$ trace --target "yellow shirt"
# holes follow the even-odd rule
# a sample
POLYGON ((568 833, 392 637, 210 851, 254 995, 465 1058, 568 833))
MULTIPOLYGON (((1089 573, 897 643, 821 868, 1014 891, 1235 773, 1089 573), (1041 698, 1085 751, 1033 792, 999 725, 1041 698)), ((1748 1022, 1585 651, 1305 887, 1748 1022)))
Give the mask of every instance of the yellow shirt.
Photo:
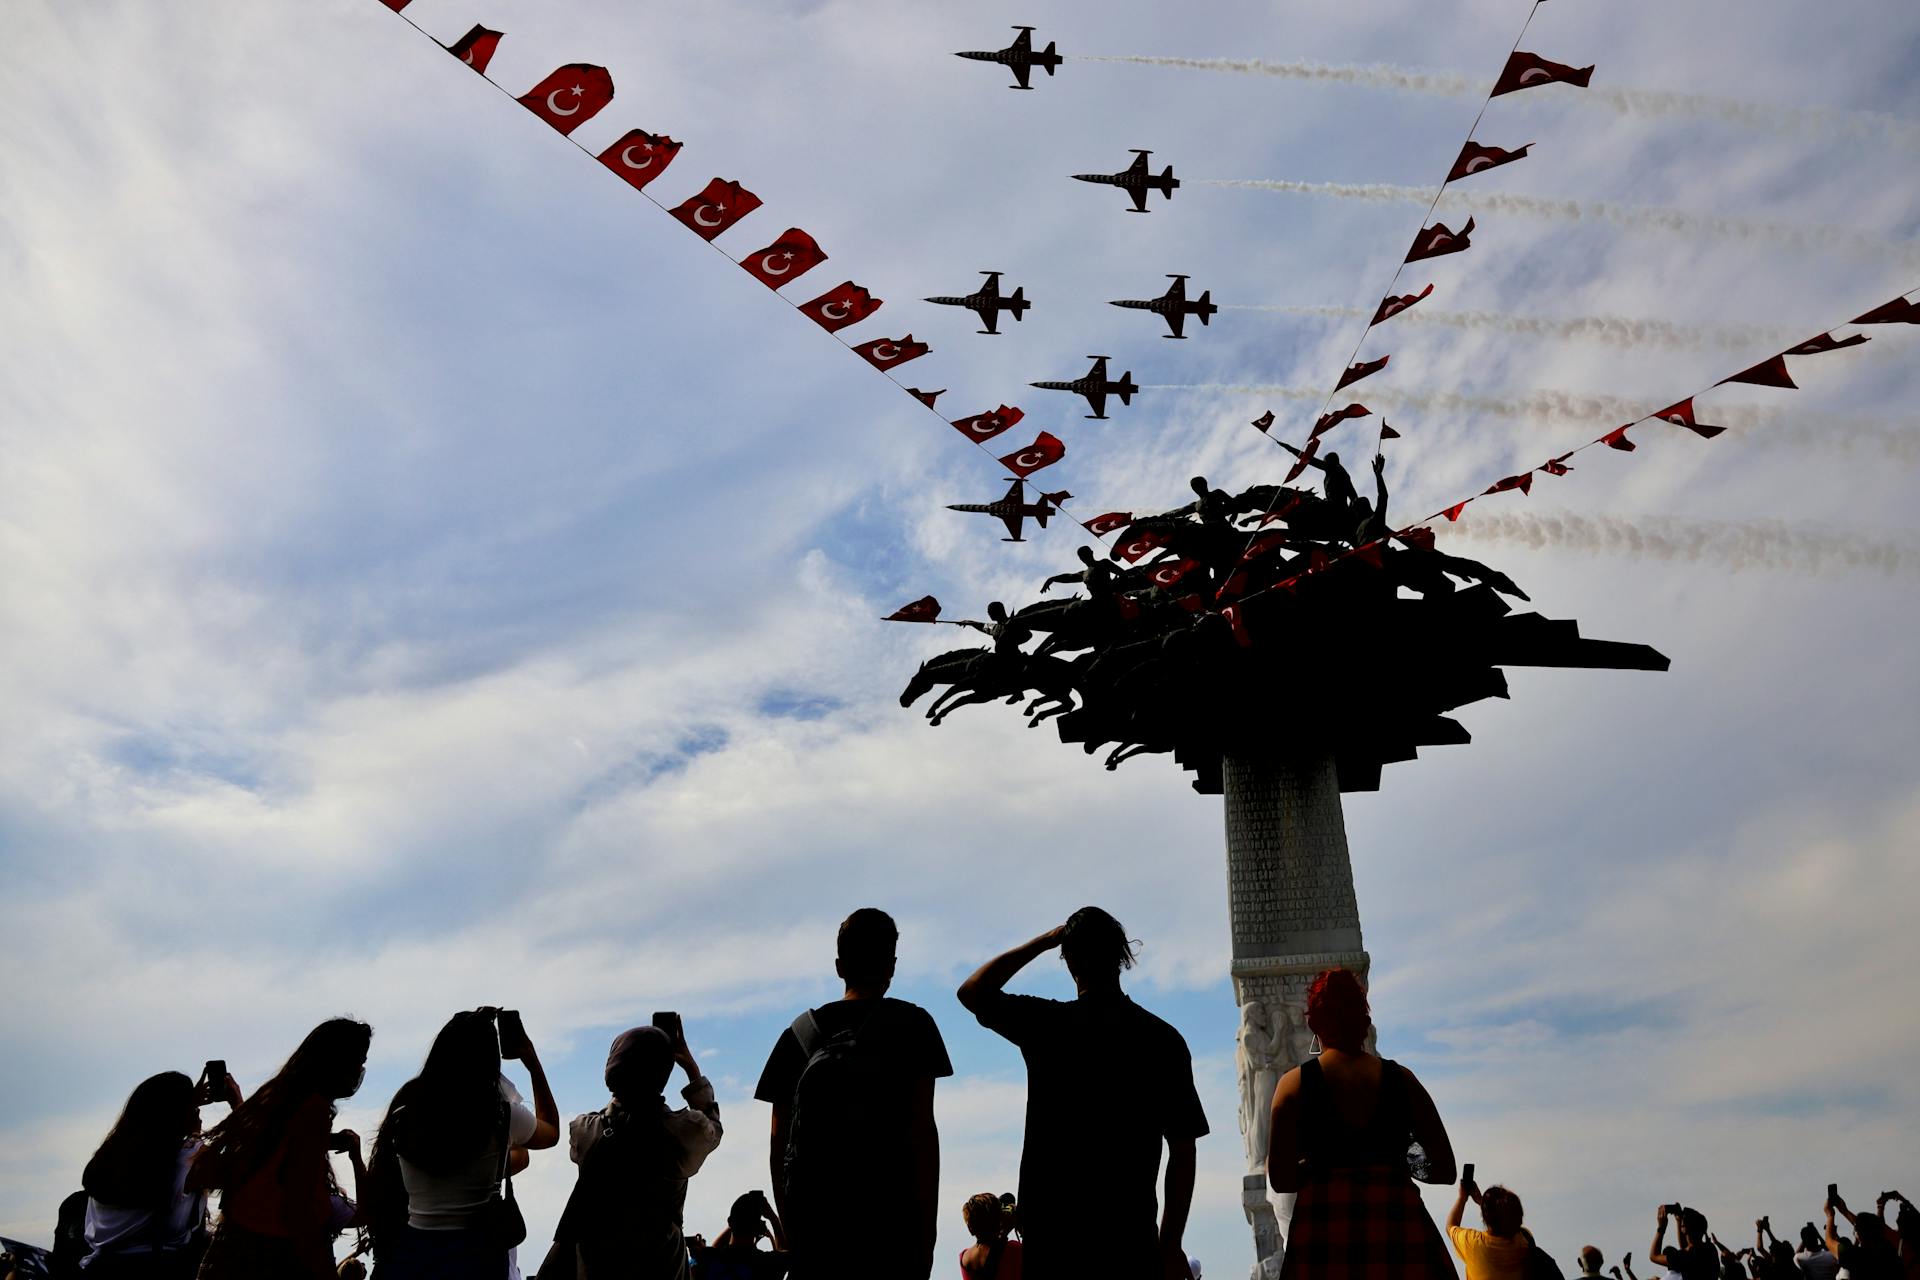
POLYGON ((1465 1265, 1466 1280, 1525 1280, 1525 1263, 1531 1244, 1524 1233, 1510 1238, 1496 1237, 1485 1231, 1457 1226, 1447 1229, 1455 1250, 1465 1265))

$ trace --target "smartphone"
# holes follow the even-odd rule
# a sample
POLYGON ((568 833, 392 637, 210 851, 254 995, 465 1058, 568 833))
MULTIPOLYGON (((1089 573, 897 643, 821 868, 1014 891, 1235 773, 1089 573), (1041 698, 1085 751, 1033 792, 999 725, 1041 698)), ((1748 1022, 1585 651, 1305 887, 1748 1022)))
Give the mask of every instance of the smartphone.
POLYGON ((1474 1180, 1475 1166, 1473 1163, 1469 1162, 1463 1165, 1461 1177, 1461 1185, 1471 1185, 1474 1180))
POLYGON ((502 1057, 508 1059, 518 1059, 524 1056, 527 1049, 527 1041, 520 1013, 514 1010, 502 1009, 495 1015, 502 1057))
POLYGON ((1838 1200, 1837 1183, 1829 1183, 1827 1190, 1827 1204, 1830 1206, 1836 1204, 1838 1200))
POLYGON ((201 1103, 213 1103, 227 1100, 227 1068, 225 1060, 206 1060, 203 1069, 203 1073, 198 1092, 198 1098, 201 1103))
POLYGON ((341 1131, 336 1131, 330 1137, 329 1150, 336 1152, 345 1152, 350 1149, 352 1144, 341 1131))
POLYGON ((675 1011, 659 1011, 652 1014, 652 1025, 668 1034, 677 1048, 684 1043, 684 1030, 681 1016, 675 1011))

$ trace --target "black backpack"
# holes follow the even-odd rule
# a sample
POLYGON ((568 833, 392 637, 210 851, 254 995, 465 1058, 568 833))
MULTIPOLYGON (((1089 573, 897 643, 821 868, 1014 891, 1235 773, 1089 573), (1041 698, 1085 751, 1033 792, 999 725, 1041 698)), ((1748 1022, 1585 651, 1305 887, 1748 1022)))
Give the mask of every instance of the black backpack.
POLYGON ((877 1079, 871 1048, 863 1048, 863 1038, 881 1009, 878 1005, 861 1023, 828 1036, 811 1009, 796 1019, 791 1028, 806 1060, 797 1078, 789 1118, 783 1170, 785 1184, 790 1197, 817 1177, 830 1178, 857 1159, 848 1140, 873 1122, 869 1110, 877 1079))

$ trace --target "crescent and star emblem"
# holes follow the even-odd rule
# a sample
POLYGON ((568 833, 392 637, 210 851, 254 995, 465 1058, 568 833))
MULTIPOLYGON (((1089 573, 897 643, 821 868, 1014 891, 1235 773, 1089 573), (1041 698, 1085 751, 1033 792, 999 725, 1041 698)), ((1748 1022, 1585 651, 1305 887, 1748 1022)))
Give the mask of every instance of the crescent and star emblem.
POLYGON ((653 159, 650 146, 643 147, 648 153, 646 158, 636 163, 631 157, 631 153, 643 144, 635 144, 624 148, 620 157, 623 165, 631 169, 644 169, 651 166, 653 159))
POLYGON ((1016 456, 1015 465, 1022 468, 1037 468, 1045 459, 1045 454, 1035 450, 1031 450, 1016 456))
POLYGON ((889 362, 897 358, 901 349, 893 343, 882 343, 873 348, 872 355, 875 360, 882 362, 889 362))
POLYGON ((764 274, 778 276, 787 274, 791 269, 791 263, 794 256, 790 253, 781 254, 769 253, 762 256, 761 267, 764 274), (773 265, 777 258, 782 264, 777 268, 773 265))
POLYGON ((547 109, 553 114, 565 117, 577 114, 581 108, 584 97, 581 86, 576 85, 567 88, 557 89, 548 95, 546 101, 547 109), (555 98, 568 92, 575 96, 575 105, 570 109, 562 109, 555 103, 555 98))
POLYGON ((473 64, 473 55, 471 50, 462 55, 462 61, 471 67, 473 64))
POLYGON ((721 226, 724 220, 724 209, 718 205, 709 204, 703 205, 694 212, 692 216, 693 221, 703 227, 716 227, 721 226), (706 215, 710 213, 716 215, 710 220, 706 215))
POLYGON ((820 309, 822 316, 829 319, 839 320, 848 318, 851 313, 851 303, 845 302, 831 302, 823 305, 820 309))
POLYGON ((1551 73, 1541 68, 1530 68, 1522 73, 1519 79, 1519 83, 1524 84, 1534 83, 1551 78, 1551 73))
POLYGON ((1480 156, 1470 160, 1464 172, 1471 174, 1493 166, 1494 162, 1490 157, 1480 156))

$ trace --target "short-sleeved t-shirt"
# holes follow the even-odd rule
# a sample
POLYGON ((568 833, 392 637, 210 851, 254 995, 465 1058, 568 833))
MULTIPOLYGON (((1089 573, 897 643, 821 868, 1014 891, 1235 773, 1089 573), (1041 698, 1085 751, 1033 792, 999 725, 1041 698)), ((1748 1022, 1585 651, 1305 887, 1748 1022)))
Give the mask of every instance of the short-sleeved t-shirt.
POLYGON ((202 1145, 194 1140, 181 1146, 167 1196, 159 1204, 137 1207, 112 1205, 89 1197, 85 1213, 85 1238, 90 1250, 97 1255, 179 1249, 205 1224, 207 1194, 187 1191, 186 1182, 192 1159, 202 1145))
POLYGON ((1834 1280, 1839 1268, 1839 1262, 1830 1251, 1823 1248, 1816 1250, 1801 1250, 1795 1253, 1794 1261, 1800 1272, 1810 1280, 1834 1280))
POLYGON ((1063 1001, 997 992, 986 996, 975 1010, 980 1023, 1020 1047, 1028 1069, 1028 1091, 1019 1196, 1021 1232, 1031 1248, 1071 1235, 1111 1241, 1135 1250, 1157 1234, 1159 1173, 1162 1141, 1196 1139, 1209 1131, 1194 1082, 1189 1048, 1179 1032, 1120 993, 1063 1001))
POLYGON ((1527 1259, 1532 1243, 1525 1236, 1499 1237, 1483 1230, 1455 1226, 1447 1229, 1454 1249, 1464 1264, 1467 1280, 1525 1280, 1527 1259))
POLYGON ((1720 1280, 1720 1266, 1717 1252, 1711 1244, 1702 1242, 1685 1249, 1676 1243, 1665 1248, 1664 1253, 1669 1274, 1684 1280, 1720 1280))
MULTIPOLYGON (((397 1159, 408 1199, 408 1225, 419 1230, 457 1230, 480 1225, 487 1204, 498 1186, 503 1154, 497 1138, 490 1138, 482 1152, 458 1167, 442 1173, 430 1173, 402 1156, 397 1159)), ((523 1147, 536 1131, 537 1119, 512 1083, 503 1075, 500 1079, 500 1096, 508 1107, 508 1144, 523 1147)), ((497 1111, 486 1121, 497 1134, 499 1121, 497 1111)))
POLYGON ((1837 1256, 1838 1266, 1846 1271, 1851 1280, 1899 1280, 1903 1273, 1902 1262, 1894 1250, 1883 1247, 1865 1247, 1856 1242, 1841 1240, 1837 1256))

